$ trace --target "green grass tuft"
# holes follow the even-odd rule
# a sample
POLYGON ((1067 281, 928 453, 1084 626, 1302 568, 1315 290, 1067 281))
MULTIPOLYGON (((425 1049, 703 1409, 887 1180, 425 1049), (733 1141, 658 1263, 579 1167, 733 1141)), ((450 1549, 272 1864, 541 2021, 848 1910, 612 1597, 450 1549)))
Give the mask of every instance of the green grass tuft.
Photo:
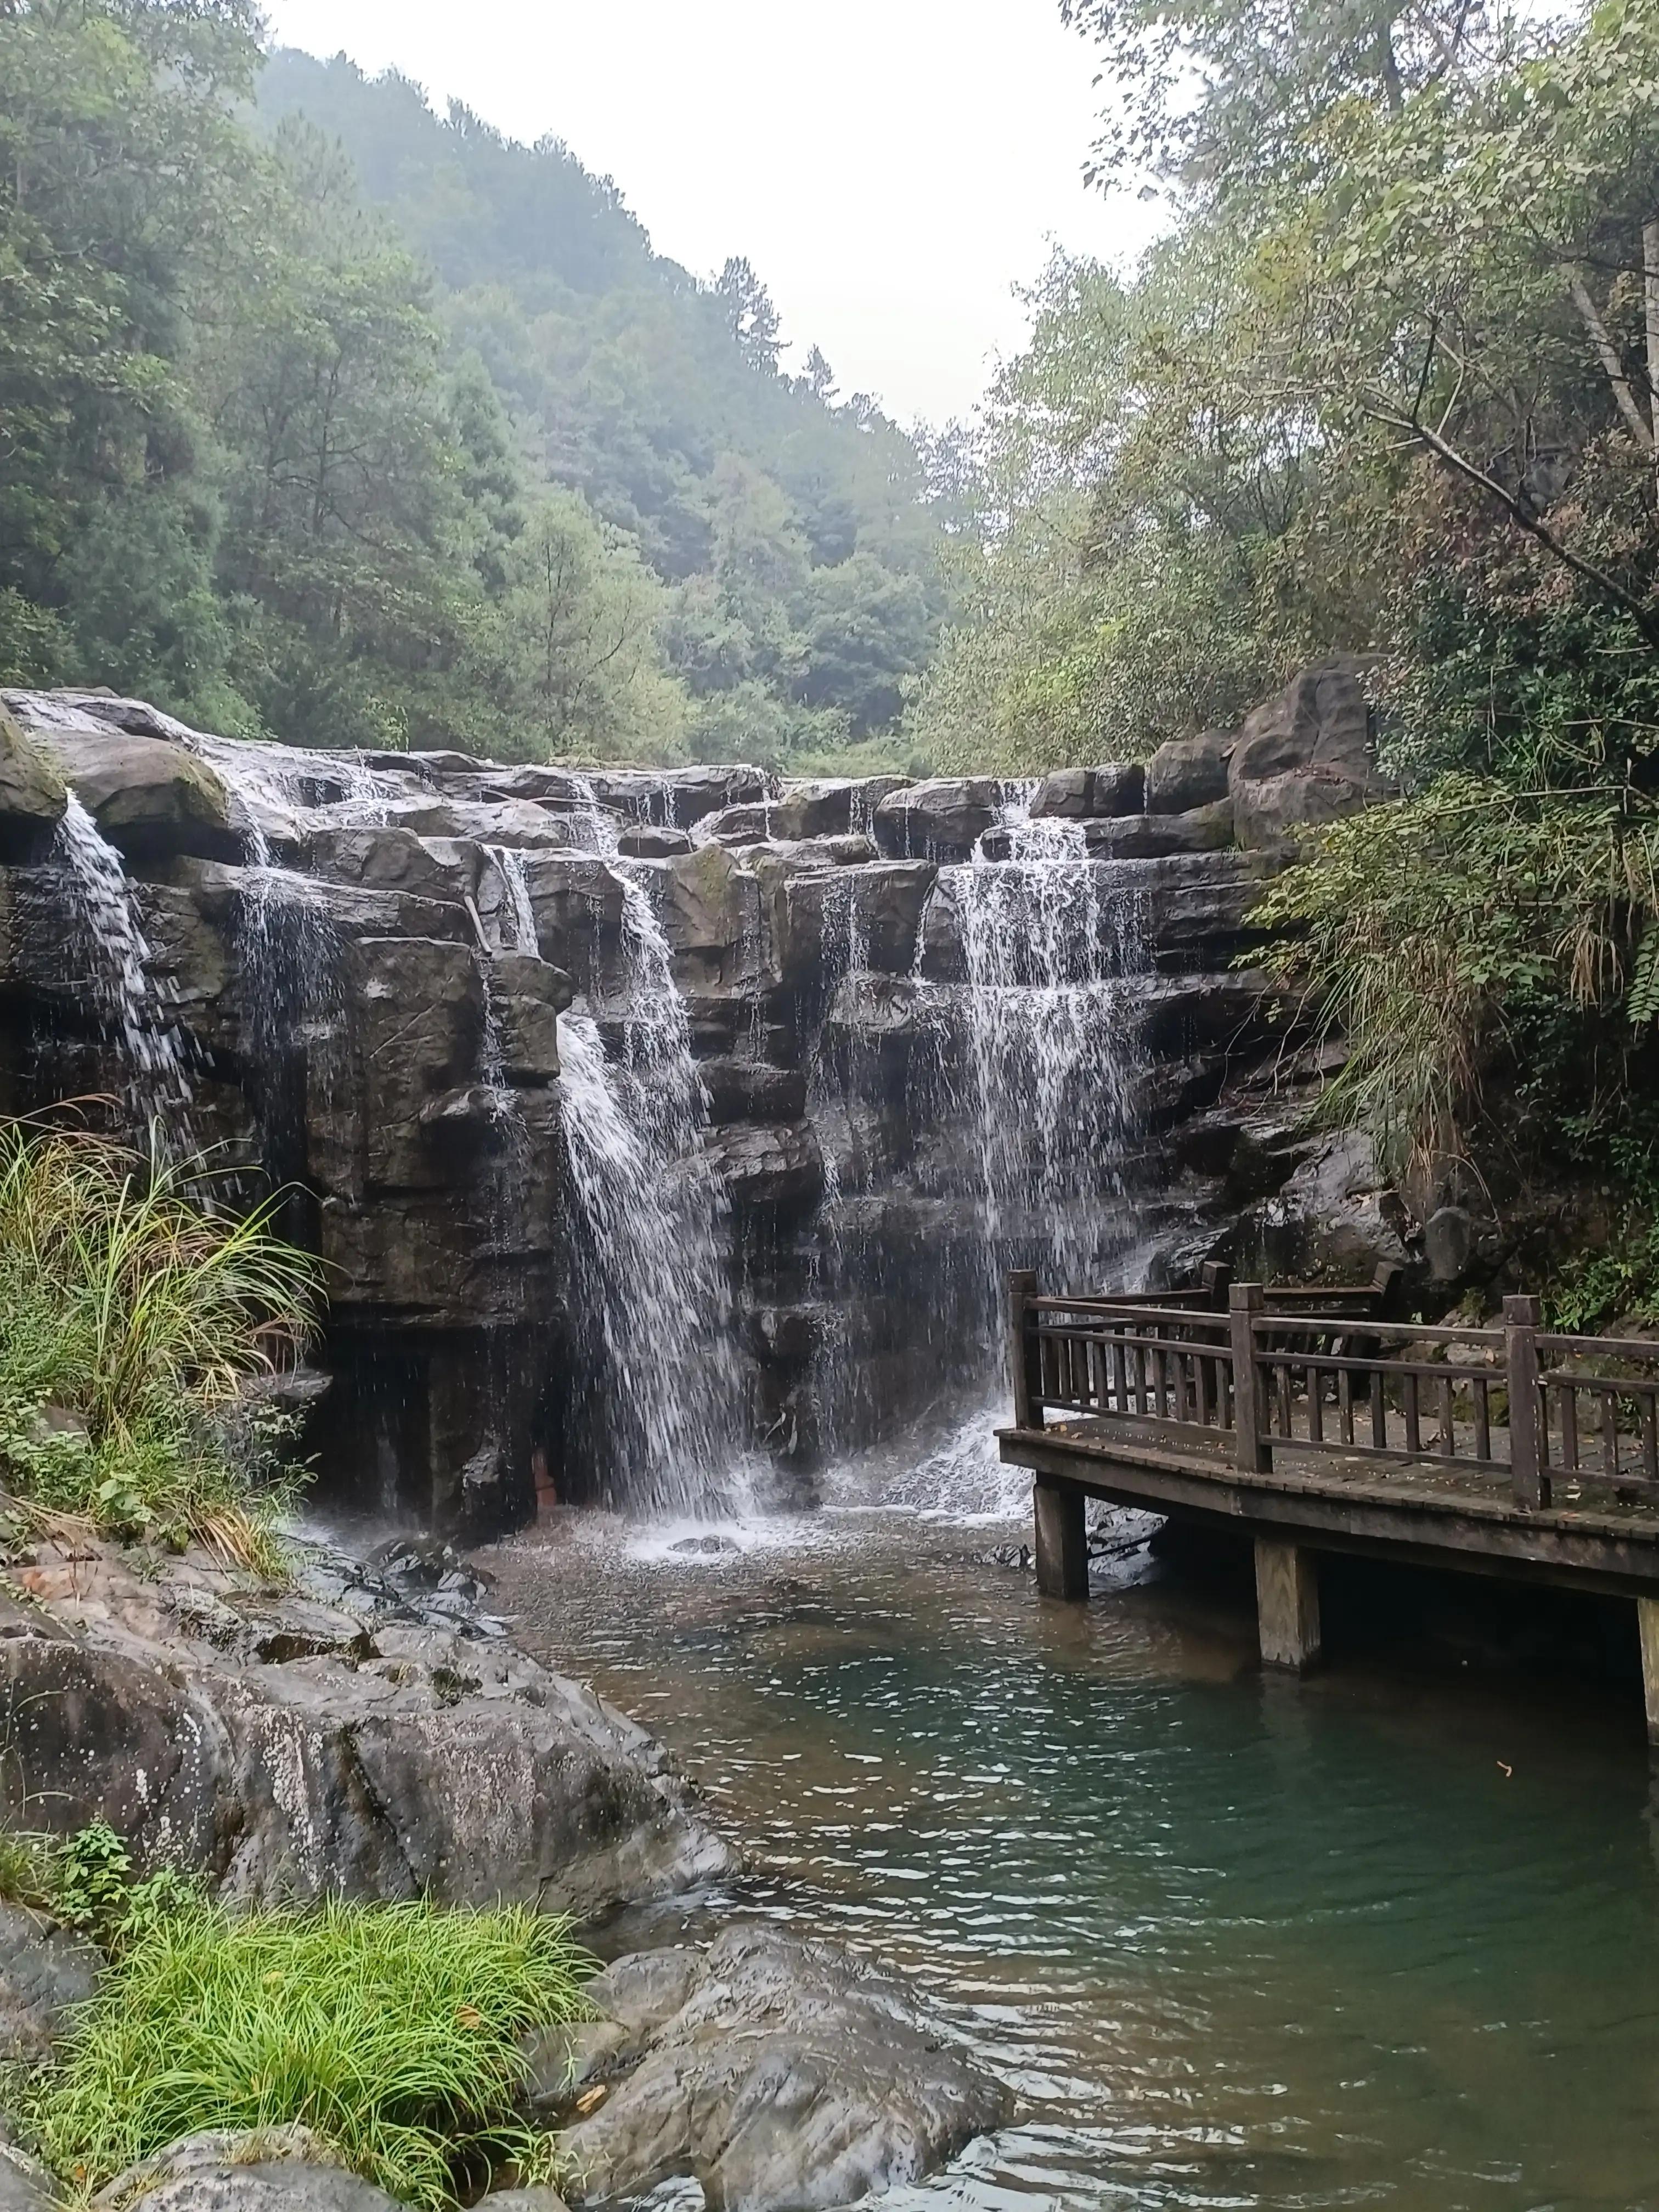
POLYGON ((548 2148, 515 2115, 526 2072, 516 2039, 526 2029, 580 2018, 588 1960, 571 1941, 566 1923, 518 1907, 451 1911, 422 1903, 368 1906, 335 1900, 307 1911, 232 1913, 200 1897, 183 1898, 130 1938, 59 2050, 61 2063, 33 2081, 24 2116, 48 2164, 77 2190, 95 2190, 126 2166, 199 2130, 266 2128, 301 2121, 327 2141, 347 2165, 394 2196, 427 2208, 450 2205, 457 2181, 505 2157, 545 2172, 548 2148))
POLYGON ((112 1533, 177 1540, 193 1535, 264 1571, 279 1566, 269 1498, 257 1479, 270 1458, 277 1425, 254 1410, 246 1386, 293 1355, 307 1339, 317 1285, 316 1263, 274 1233, 270 1200, 240 1216, 199 1202, 215 1178, 207 1163, 144 1159, 85 1131, 0 1124, 0 1485, 38 1516, 75 1516, 112 1533))

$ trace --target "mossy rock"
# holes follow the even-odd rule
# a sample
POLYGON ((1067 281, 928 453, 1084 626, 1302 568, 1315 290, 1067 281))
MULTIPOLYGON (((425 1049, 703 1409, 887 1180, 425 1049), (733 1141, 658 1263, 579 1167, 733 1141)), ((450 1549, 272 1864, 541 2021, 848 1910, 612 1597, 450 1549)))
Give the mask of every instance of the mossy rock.
POLYGON ((42 731, 33 742, 76 794, 107 839, 130 858, 149 858, 172 854, 187 854, 210 859, 233 860, 240 857, 241 842, 234 826, 229 793, 214 769, 168 739, 89 722, 86 726, 42 731))
POLYGON ((0 858, 32 858, 49 842, 65 809, 67 793, 64 779, 4 707, 0 705, 0 858))

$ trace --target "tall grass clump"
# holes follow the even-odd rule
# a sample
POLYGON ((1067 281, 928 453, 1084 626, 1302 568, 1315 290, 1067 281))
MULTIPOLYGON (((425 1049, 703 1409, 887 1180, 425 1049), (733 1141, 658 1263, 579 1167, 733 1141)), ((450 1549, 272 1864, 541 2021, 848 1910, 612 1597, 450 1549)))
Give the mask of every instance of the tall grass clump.
POLYGON ((207 1209, 198 1199, 214 1177, 208 1162, 144 1158, 92 1132, 0 1122, 0 1483, 27 1509, 82 1517, 110 1532, 179 1540, 192 1534, 257 1565, 271 1564, 270 1470, 282 1425, 248 1395, 250 1384, 297 1356, 309 1335, 317 1288, 316 1262, 275 1233, 272 1199, 240 1215, 207 1209))
POLYGON ((1321 1101, 1325 1120, 1370 1128, 1387 1164, 1401 1170, 1467 1156, 1469 1124, 1479 1114, 1486 1069, 1547 1036, 1559 1057, 1583 1056, 1590 1018, 1614 1019, 1633 1043, 1652 1034, 1659 1016, 1659 810, 1633 794, 1518 794, 1488 780, 1448 774, 1417 796, 1374 808, 1325 829, 1301 862, 1273 882, 1250 921, 1280 934, 1273 952, 1279 981, 1293 992, 1320 1031, 1342 1036, 1348 1059, 1321 1101))
POLYGON ((48 2164, 77 2189, 93 2191, 130 2164, 200 2130, 270 2128, 297 2121, 317 2131, 351 2168, 399 2199, 434 2209, 453 2203, 455 2189, 504 2157, 545 2171, 550 2138, 534 2136, 514 2115, 526 2073, 517 2040, 525 2031, 580 2017, 582 1978, 592 1967, 561 1920, 519 1907, 449 1911, 427 1904, 362 1905, 333 1900, 311 1910, 231 1913, 198 1896, 144 1928, 118 1952, 95 1997, 74 2022, 55 2068, 34 2080, 24 2116, 48 2164))

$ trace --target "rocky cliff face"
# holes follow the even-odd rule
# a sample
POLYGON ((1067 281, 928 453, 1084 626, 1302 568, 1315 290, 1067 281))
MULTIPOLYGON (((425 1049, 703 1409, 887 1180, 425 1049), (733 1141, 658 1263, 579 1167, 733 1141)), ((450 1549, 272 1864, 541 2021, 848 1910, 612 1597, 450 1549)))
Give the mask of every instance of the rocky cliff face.
POLYGON ((744 1446, 799 1492, 816 1462, 988 1372, 1001 1268, 1036 1260, 1056 1280, 1176 1272, 1225 1246, 1297 1266, 1334 1255, 1362 1272, 1397 1239, 1364 1158, 1310 1143, 1294 1123, 1294 1091, 1317 1073, 1247 967, 1249 910, 1294 826, 1363 803, 1375 783, 1356 665, 1338 662, 1302 678, 1243 729, 1166 745, 1148 767, 1066 770, 1028 790, 981 781, 775 783, 742 766, 647 773, 493 766, 456 754, 349 757, 234 744, 189 731, 142 703, 84 693, 6 694, 0 726, 0 1108, 15 1112, 97 1091, 179 1143, 218 1144, 293 1187, 289 1226, 330 1264, 329 1401, 313 1437, 326 1481, 357 1500, 451 1526, 521 1517, 540 1467, 567 1496, 656 1495, 744 1446))

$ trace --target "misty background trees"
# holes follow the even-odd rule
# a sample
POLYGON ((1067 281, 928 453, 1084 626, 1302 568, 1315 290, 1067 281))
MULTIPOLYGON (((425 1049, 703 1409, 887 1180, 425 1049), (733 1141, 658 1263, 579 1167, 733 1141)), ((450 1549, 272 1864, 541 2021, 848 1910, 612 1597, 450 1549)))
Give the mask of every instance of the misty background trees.
POLYGON ((822 352, 787 374, 777 314, 756 270, 737 258, 708 286, 657 255, 612 186, 590 176, 557 141, 515 146, 458 106, 441 119, 406 82, 258 47, 255 11, 236 0, 13 0, 0 27, 0 681, 107 683, 222 729, 340 744, 455 744, 507 756, 552 751, 664 759, 723 751, 809 764, 892 734, 904 684, 930 657, 945 605, 937 523, 919 450, 864 394, 842 400, 822 352))

